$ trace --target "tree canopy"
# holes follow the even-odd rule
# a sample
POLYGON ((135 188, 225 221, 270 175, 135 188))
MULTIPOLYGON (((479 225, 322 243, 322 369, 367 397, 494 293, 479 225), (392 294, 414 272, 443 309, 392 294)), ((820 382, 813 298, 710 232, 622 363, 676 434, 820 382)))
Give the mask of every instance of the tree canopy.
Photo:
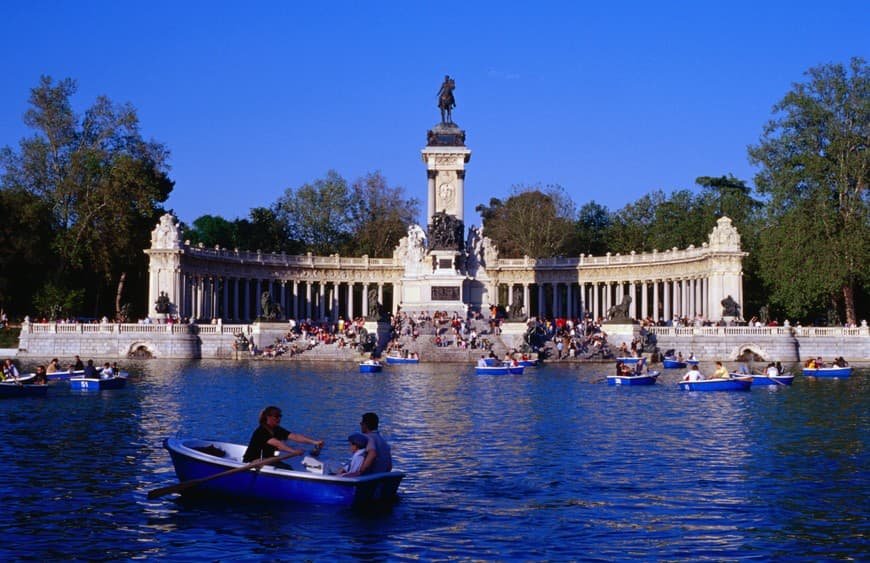
POLYGON ((860 287, 866 290, 870 282, 870 210, 868 206, 868 183, 870 179, 870 72, 864 59, 853 58, 848 67, 838 64, 823 65, 806 71, 807 81, 796 84, 773 109, 775 115, 765 126, 759 143, 749 148, 750 160, 762 168, 756 177, 756 189, 766 197, 765 208, 766 224, 759 249, 760 273, 771 290, 771 299, 792 316, 804 316, 827 305, 834 311, 842 311, 849 323, 857 322, 855 294, 860 287))
POLYGON ((500 255, 506 257, 517 257, 528 256, 537 258, 571 254, 576 248, 576 212, 573 201, 561 186, 553 185, 542 188, 538 186, 514 186, 512 195, 504 202, 496 198, 491 199, 489 207, 480 205, 476 208, 482 217, 484 232, 498 246, 500 255))
MULTIPOLYGON (((45 270, 46 293, 61 295, 76 288, 87 288, 86 303, 96 312, 104 299, 115 298, 116 314, 120 314, 120 304, 116 296, 122 293, 128 271, 134 271, 141 280, 147 270, 142 249, 148 246, 150 232, 163 210, 162 205, 174 186, 168 175, 168 151, 162 144, 141 138, 137 113, 130 104, 116 104, 102 95, 80 116, 73 110, 71 100, 77 89, 75 81, 68 78, 55 83, 51 77, 44 76, 32 91, 23 122, 34 130, 34 136, 20 140, 18 152, 7 146, 0 153, 0 188, 10 197, 24 193, 31 197, 19 201, 20 208, 16 212, 24 216, 35 213, 46 214, 51 227, 37 233, 38 241, 47 238, 55 258, 45 270)), ((51 311, 41 310, 39 314, 74 313, 56 308, 51 311)))

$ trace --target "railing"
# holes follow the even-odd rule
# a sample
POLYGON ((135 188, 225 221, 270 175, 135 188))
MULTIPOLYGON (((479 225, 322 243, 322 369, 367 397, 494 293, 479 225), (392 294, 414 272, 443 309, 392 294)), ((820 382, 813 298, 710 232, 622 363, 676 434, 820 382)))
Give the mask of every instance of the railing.
POLYGON ((773 327, 727 326, 677 327, 656 327, 648 327, 649 332, 662 336, 774 336, 793 335, 799 337, 824 336, 833 337, 851 337, 870 336, 870 329, 866 327, 847 328, 843 327, 785 327, 781 326, 773 327))
POLYGON ((244 324, 192 324, 170 323, 100 323, 96 324, 80 323, 25 323, 21 325, 22 332, 30 334, 217 334, 234 335, 240 333, 250 334, 252 325, 244 324))
MULTIPOLYGON (((217 334, 233 335, 240 333, 251 334, 252 324, 186 324, 174 323, 170 324, 112 323, 87 324, 71 323, 22 323, 22 331, 32 334, 110 334, 114 333, 135 334, 217 334)), ((774 336, 793 335, 799 337, 870 337, 870 329, 866 326, 850 328, 840 327, 783 327, 715 326, 683 327, 666 327, 657 326, 646 329, 651 333, 662 336, 688 337, 693 336, 774 336)))

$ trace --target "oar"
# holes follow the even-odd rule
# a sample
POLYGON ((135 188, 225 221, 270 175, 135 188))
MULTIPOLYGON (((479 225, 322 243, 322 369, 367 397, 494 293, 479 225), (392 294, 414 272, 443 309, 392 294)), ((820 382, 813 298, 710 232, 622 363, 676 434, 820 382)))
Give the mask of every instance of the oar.
POLYGON ((185 481, 178 484, 155 489, 148 492, 147 497, 149 499, 158 498, 165 495, 185 490, 189 488, 211 480, 270 464, 291 457, 297 454, 286 453, 281 455, 257 460, 248 464, 205 477, 185 481))

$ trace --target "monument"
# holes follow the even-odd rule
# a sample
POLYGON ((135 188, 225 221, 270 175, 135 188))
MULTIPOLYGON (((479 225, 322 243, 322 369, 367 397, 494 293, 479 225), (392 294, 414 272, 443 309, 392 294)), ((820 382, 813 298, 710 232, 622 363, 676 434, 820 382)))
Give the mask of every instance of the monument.
POLYGON ((427 167, 427 199, 428 237, 419 225, 412 226, 397 250, 405 265, 400 303, 404 311, 445 311, 465 316, 470 308, 480 308, 485 296, 485 285, 477 280, 485 277, 484 241, 480 232, 472 226, 466 238, 464 220, 464 196, 465 166, 470 160, 471 152, 465 145, 466 134, 453 120, 455 80, 447 75, 438 93, 438 104, 442 120, 427 132, 427 145, 422 151, 422 158, 427 167))

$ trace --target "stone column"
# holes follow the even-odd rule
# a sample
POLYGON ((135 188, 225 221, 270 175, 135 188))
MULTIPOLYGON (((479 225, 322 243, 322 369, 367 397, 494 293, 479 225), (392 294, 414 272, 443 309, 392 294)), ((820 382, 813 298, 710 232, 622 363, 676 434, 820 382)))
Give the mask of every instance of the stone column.
POLYGON ((306 318, 310 319, 312 315, 312 284, 310 279, 305 282, 306 288, 306 300, 305 304, 306 318))
POLYGON ((347 308, 346 312, 348 321, 352 322, 354 318, 354 296, 355 282, 348 282, 347 301, 347 308))
POLYGON ((671 308, 671 291, 673 280, 664 280, 664 290, 665 311, 664 313, 666 322, 674 318, 674 314, 671 308))
POLYGON ((365 320, 368 316, 369 308, 368 295, 369 283, 364 283, 362 289, 362 316, 365 320))
POLYGON ((528 283, 523 283, 523 309, 525 317, 528 318, 531 316, 530 307, 530 287, 528 283))

